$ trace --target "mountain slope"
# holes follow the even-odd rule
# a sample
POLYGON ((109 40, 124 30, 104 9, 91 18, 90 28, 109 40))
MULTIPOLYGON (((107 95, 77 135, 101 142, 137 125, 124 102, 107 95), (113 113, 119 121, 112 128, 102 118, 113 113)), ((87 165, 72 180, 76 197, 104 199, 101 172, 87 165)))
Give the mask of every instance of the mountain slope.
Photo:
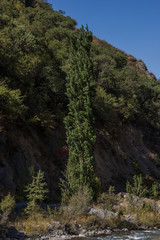
MULTIPOLYGON (((50 188, 50 198, 59 199, 59 180, 66 165, 68 152, 65 140, 65 133, 63 120, 67 113, 68 100, 65 94, 66 84, 66 74, 69 68, 69 59, 70 37, 75 34, 79 34, 80 30, 76 28, 76 21, 52 9, 50 5, 40 0, 30 1, 29 5, 18 0, 14 2, 4 0, 0 1, 0 144, 0 194, 10 191, 17 193, 19 199, 23 199, 23 189, 29 178, 29 169, 32 165, 43 170, 50 188)), ((92 48, 91 52, 94 66, 94 74, 96 86, 96 95, 94 101, 94 112, 96 124, 97 143, 95 147, 96 167, 96 173, 101 180, 104 189, 108 188, 109 184, 114 184, 117 191, 125 190, 125 182, 137 171, 141 172, 150 179, 159 179, 160 173, 159 167, 160 161, 159 157, 160 153, 160 84, 152 73, 149 73, 142 60, 138 60, 131 56, 103 41, 93 37, 92 48)))

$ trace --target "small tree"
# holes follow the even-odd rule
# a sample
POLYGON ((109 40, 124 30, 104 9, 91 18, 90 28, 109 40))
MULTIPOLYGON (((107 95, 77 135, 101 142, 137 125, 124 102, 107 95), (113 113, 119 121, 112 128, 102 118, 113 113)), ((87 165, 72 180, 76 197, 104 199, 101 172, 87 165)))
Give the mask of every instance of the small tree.
POLYGON ((150 196, 155 199, 157 199, 159 195, 159 186, 157 182, 156 182, 152 184, 150 192, 150 196))
POLYGON ((48 193, 47 184, 45 181, 44 176, 44 174, 40 169, 35 177, 34 175, 33 178, 32 183, 31 183, 27 186, 25 191, 28 192, 27 197, 29 201, 29 203, 27 209, 28 210, 33 210, 36 205, 37 204, 41 204, 47 196, 45 195, 48 193))
POLYGON ((147 195, 148 191, 146 187, 143 182, 143 178, 141 174, 139 175, 134 175, 133 177, 133 181, 132 185, 128 180, 126 184, 126 189, 127 193, 137 195, 135 196, 144 197, 147 195))
POLYGON ((68 213, 68 222, 73 218, 77 216, 85 214, 88 210, 89 203, 90 205, 92 201, 92 195, 93 195, 88 186, 83 186, 74 194, 73 194, 69 201, 68 208, 67 207, 68 213))
POLYGON ((15 205, 15 198, 9 193, 8 195, 4 197, 0 203, 0 210, 1 210, 3 214, 2 215, 1 224, 7 223, 6 222, 8 219, 8 217, 15 205))

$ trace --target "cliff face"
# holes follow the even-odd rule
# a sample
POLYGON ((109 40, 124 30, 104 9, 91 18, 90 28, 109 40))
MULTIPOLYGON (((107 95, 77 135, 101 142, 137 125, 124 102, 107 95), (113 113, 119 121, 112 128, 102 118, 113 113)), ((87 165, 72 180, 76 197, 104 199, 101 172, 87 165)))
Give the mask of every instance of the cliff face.
MULTIPOLYGON (((59 187, 59 181, 62 176, 62 172, 65 168, 67 160, 68 151, 65 142, 64 128, 59 128, 48 137, 40 131, 32 129, 25 129, 16 125, 14 128, 1 126, 0 137, 0 195, 5 194, 9 191, 15 193, 23 184, 27 183, 28 174, 28 170, 30 166, 43 170, 50 189, 50 196, 53 200, 58 201, 60 192, 59 187)), ((160 170, 157 166, 156 158, 160 153, 160 131, 144 125, 139 126, 127 125, 114 134, 110 134, 104 127, 99 124, 96 131, 97 135, 97 140, 95 148, 95 158, 96 174, 101 180, 104 190, 107 189, 110 184, 115 186, 117 191, 124 191, 125 187, 126 179, 131 179, 132 175, 136 173, 137 169, 153 180, 160 178, 160 170)))
POLYGON ((160 179, 160 169, 157 168, 157 163, 156 161, 157 157, 160 153, 160 131, 149 127, 150 126, 136 125, 127 125, 122 127, 116 135, 111 135, 103 129, 98 129, 97 143, 96 148, 96 166, 97 174, 100 178, 104 187, 110 184, 115 186, 117 191, 124 191, 125 189, 126 179, 131 179, 134 174, 143 173, 147 178, 160 179))
POLYGON ((152 79, 156 80, 156 78, 154 74, 148 71, 148 70, 145 64, 142 60, 138 60, 132 56, 131 55, 127 55, 128 63, 128 65, 133 66, 138 70, 138 71, 140 75, 143 71, 147 77, 147 78, 151 80, 152 79))
POLYGON ((67 157, 67 153, 64 141, 64 134, 63 130, 58 130, 53 133, 50 137, 46 137, 41 131, 32 129, 25 129, 18 126, 13 127, 2 127, 0 134, 0 195, 5 194, 8 192, 15 192, 19 190, 17 189, 23 188, 23 184, 27 184, 27 178, 29 178, 29 169, 32 165, 35 169, 35 170, 40 169, 45 172, 46 182, 47 180, 50 190, 52 196, 58 190, 59 179, 62 175, 61 171, 64 169, 66 162, 67 157))

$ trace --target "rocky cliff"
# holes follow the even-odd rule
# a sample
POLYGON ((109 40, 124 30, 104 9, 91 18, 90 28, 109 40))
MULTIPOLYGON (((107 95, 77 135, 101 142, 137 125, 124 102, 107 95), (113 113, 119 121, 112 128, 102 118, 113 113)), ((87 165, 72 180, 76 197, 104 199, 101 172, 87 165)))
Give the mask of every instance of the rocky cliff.
MULTIPOLYGON (((59 181, 62 176, 62 172, 65 168, 67 160, 68 151, 65 142, 65 136, 64 129, 61 127, 54 131, 48 136, 40 129, 27 128, 17 125, 10 127, 1 123, 0 140, 0 194, 6 194, 8 191, 13 192, 18 192, 22 185, 27 183, 28 171, 29 167, 33 165, 35 169, 41 169, 45 172, 45 176, 50 189, 50 196, 53 200, 58 201, 60 192, 59 187, 59 181)), ((97 124, 96 132, 97 138, 95 149, 95 162, 96 174, 101 180, 104 190, 108 189, 109 185, 114 185, 117 192, 125 190, 126 179, 131 179, 133 175, 137 173, 137 171, 142 172, 151 182, 155 179, 160 180, 160 168, 158 168, 158 163, 160 166, 160 160, 157 159, 160 154, 160 131, 150 126, 138 123, 133 125, 131 124, 122 127, 114 133, 111 133, 105 129, 103 125, 97 124)))

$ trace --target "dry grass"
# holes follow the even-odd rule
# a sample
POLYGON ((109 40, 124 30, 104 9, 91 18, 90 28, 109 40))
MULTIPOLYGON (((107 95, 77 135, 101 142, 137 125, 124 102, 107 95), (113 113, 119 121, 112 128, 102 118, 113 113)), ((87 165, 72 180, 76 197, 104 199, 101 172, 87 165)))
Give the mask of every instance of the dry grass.
POLYGON ((158 212, 154 212, 154 211, 151 212, 143 210, 144 211, 140 211, 138 215, 138 220, 142 225, 146 225, 150 227, 160 227, 160 216, 158 212))
POLYGON ((86 225, 90 228, 95 227, 100 224, 99 223, 97 216, 93 215, 80 215, 82 216, 78 216, 76 219, 77 223, 81 224, 82 226, 86 226, 86 225))
POLYGON ((15 226, 17 230, 22 231, 23 231, 28 235, 33 236, 37 234, 38 233, 43 234, 48 232, 48 226, 49 222, 51 225, 50 219, 41 218, 36 220, 29 218, 27 219, 20 219, 19 221, 15 222, 15 226))
MULTIPOLYGON (((156 206, 160 204, 160 201, 153 200, 149 199, 142 199, 134 197, 131 199, 126 195, 121 197, 117 196, 118 197, 114 196, 114 201, 111 201, 113 209, 113 215, 104 217, 104 219, 100 219, 100 218, 94 215, 89 215, 82 211, 81 214, 76 214, 71 217, 70 215, 70 211, 67 209, 59 212, 54 210, 48 210, 48 212, 43 211, 39 213, 33 214, 27 217, 22 217, 16 221, 14 225, 18 230, 23 231, 28 235, 33 236, 37 234, 46 234, 48 231, 48 227, 49 225, 54 228, 54 221, 59 221, 64 225, 67 223, 69 223, 72 229, 75 230, 75 219, 77 224, 81 224, 82 228, 90 229, 103 228, 110 227, 123 229, 121 228, 135 229, 136 227, 135 223, 138 223, 138 225, 145 225, 151 227, 160 227, 160 213, 156 210, 156 206), (133 223, 125 220, 125 215, 129 215, 133 218, 133 223)), ((102 203, 94 204, 93 207, 96 208, 105 208, 109 203, 102 203)))
POLYGON ((154 200, 150 199, 143 198, 141 199, 137 199, 137 200, 133 198, 134 199, 124 199, 123 203, 123 208, 122 205, 118 208, 118 205, 116 211, 118 211, 118 209, 123 213, 121 214, 128 214, 132 216, 136 223, 137 220, 138 221, 140 225, 145 225, 151 227, 160 227, 160 214, 158 210, 156 208, 157 205, 159 205, 159 201, 154 200))
POLYGON ((41 209, 38 210, 40 211, 36 211, 31 213, 27 216, 23 216, 16 220, 14 224, 17 230, 22 231, 23 231, 28 235, 34 236, 35 235, 38 233, 40 234, 44 234, 48 232, 49 225, 50 226, 54 227, 54 221, 60 221, 62 216, 61 211, 59 212, 55 210, 48 209, 48 211, 45 211, 41 209))

